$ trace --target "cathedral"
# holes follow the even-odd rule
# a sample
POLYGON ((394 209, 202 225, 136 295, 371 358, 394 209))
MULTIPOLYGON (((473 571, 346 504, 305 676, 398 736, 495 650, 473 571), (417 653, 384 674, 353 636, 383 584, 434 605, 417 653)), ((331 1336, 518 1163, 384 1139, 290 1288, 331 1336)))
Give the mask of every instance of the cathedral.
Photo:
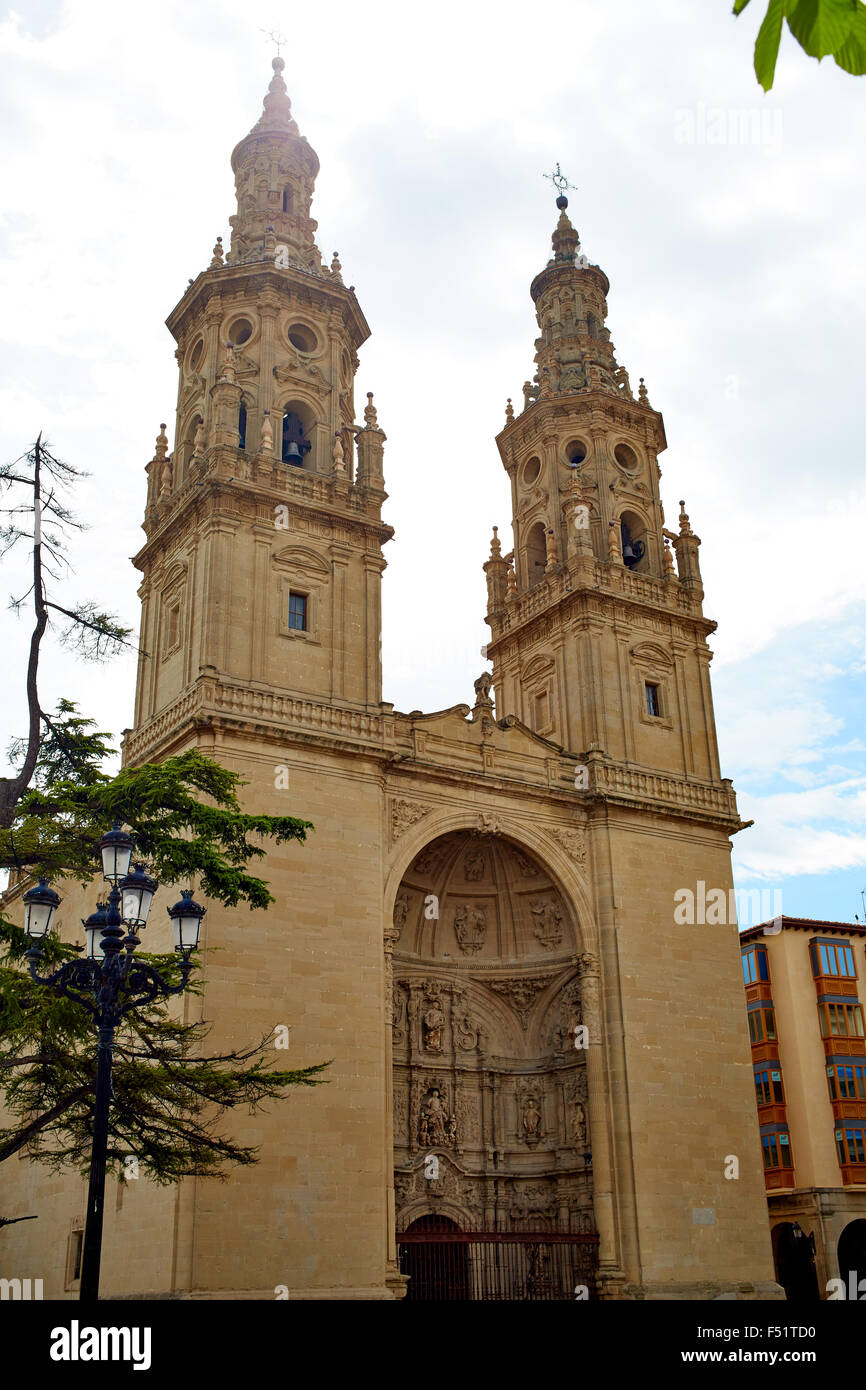
MULTIPOLYGON (((260 118, 231 155, 238 199, 230 234, 169 315, 179 373, 173 452, 163 425, 148 467, 140 584, 142 657, 123 759, 136 765, 196 748, 243 776, 245 809, 310 819, 308 842, 271 849, 261 870, 276 900, 265 914, 210 907, 203 930, 204 996, 184 998, 185 1015, 212 1023, 209 1045, 244 1047, 283 1028, 291 1044, 272 1064, 299 1067, 330 1059, 327 1085, 294 1091, 264 1113, 229 1117, 236 1138, 262 1146, 258 1165, 167 1189, 128 1182, 107 1203, 102 1296, 329 1299, 692 1299, 776 1297, 736 925, 681 924, 674 917, 676 891, 702 883, 731 890, 730 837, 741 828, 733 787, 719 769, 697 535, 681 502, 676 530, 664 521, 658 457, 666 446, 663 418, 617 360, 606 324, 608 277, 584 255, 560 193, 550 246, 529 286, 538 326, 534 373, 495 440, 512 489, 512 539, 491 536, 485 569, 490 671, 478 676, 470 704, 402 714, 382 698, 380 595, 392 527, 384 521, 387 440, 370 393, 356 418, 355 377, 369 325, 337 258, 323 263, 310 208, 320 161, 295 121, 278 57, 260 118)), ((48 1219, 28 1237, 46 1272, 46 1296, 75 1297, 65 1233, 80 1230, 84 1188, 30 1173, 28 1192, 48 1219)), ((146 947, 168 948, 154 925, 146 947)))

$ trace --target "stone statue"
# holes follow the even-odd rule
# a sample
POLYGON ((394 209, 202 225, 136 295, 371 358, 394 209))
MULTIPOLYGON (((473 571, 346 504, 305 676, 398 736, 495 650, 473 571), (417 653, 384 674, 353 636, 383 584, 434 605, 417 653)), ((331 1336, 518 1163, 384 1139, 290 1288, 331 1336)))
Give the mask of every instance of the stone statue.
POLYGON ((396 931, 398 941, 407 919, 409 908, 409 900, 408 895, 404 892, 400 892, 395 901, 393 916, 393 924, 396 931))
POLYGON ((442 1051, 442 1032, 445 1022, 445 1015, 435 999, 431 1006, 423 1015, 424 1035, 424 1045, 426 1050, 437 1053, 442 1051))
POLYGON ((335 473, 345 473, 344 451, 342 441, 339 433, 335 434, 332 456, 333 462, 333 468, 335 473))
POLYGON ((572 1126, 572 1132, 574 1140, 576 1144, 582 1144, 586 1142, 586 1120, 584 1106, 579 1100, 575 1105, 572 1126))
POLYGON ((541 1114, 537 1106, 535 1097, 531 1097, 528 1101, 524 1112, 523 1121, 523 1125, 525 1133, 528 1138, 538 1138, 541 1119, 541 1114))
POLYGON ((421 1106, 419 1137, 422 1147, 429 1145, 446 1145, 452 1137, 456 1137, 456 1128, 442 1099, 441 1093, 438 1088, 431 1088, 421 1106))

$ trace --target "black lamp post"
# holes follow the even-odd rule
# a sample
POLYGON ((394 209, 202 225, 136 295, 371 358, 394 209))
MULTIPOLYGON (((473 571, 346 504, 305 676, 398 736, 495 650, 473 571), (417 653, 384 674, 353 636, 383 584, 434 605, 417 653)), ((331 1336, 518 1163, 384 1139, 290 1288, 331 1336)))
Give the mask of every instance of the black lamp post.
POLYGON ((175 948, 182 956, 180 984, 172 987, 154 967, 133 957, 140 940, 135 931, 145 926, 157 883, 139 863, 129 872, 133 841, 117 821, 99 843, 104 875, 111 886, 107 902, 98 903, 97 910, 83 923, 87 940, 87 958, 67 962, 49 977, 37 973, 42 942, 49 932, 60 899, 44 878, 24 895, 26 932, 34 944, 27 953, 31 978, 84 1006, 94 1018, 98 1032, 98 1060, 87 1212, 82 1254, 80 1300, 98 1300, 113 1046, 116 1027, 126 1013, 157 998, 183 992, 191 969, 190 952, 197 948, 201 921, 207 909, 192 901, 192 890, 183 890, 181 902, 167 910, 174 926, 175 948))

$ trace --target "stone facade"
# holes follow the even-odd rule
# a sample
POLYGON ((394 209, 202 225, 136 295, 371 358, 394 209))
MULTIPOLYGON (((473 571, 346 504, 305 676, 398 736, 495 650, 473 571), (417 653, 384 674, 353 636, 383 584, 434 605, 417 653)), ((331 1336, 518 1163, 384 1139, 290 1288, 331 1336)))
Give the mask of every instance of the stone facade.
MULTIPOLYGON (((106 1222, 105 1293, 203 1298, 271 1297, 280 1285, 294 1298, 400 1298, 394 1232, 437 1211, 464 1228, 596 1232, 602 1297, 776 1297, 735 933, 675 924, 673 892, 700 879, 730 887, 730 835, 741 827, 732 786, 719 772, 696 536, 683 507, 676 534, 666 530, 659 489, 663 420, 616 362, 605 321, 608 278, 583 255, 561 197, 551 259, 531 285, 538 318, 537 371, 497 440, 512 485, 514 549, 505 556, 495 531, 486 569, 493 672, 476 680, 474 702, 433 713, 400 713, 381 699, 380 584, 391 527, 382 522, 384 436, 371 398, 356 424, 353 379, 368 326, 337 259, 323 264, 309 207, 318 160, 294 124, 278 58, 262 118, 231 156, 239 194, 229 253, 221 245, 168 318, 180 371, 174 453, 162 426, 148 476, 141 575, 143 661, 123 757, 131 764, 198 748, 244 776, 248 808, 301 815, 316 825, 307 842, 271 851, 262 869, 277 903, 254 918, 211 905, 203 932, 206 992, 183 1007, 212 1021, 211 1043, 245 1045, 283 1023, 291 1029, 291 1066, 333 1058, 328 1083, 231 1125, 263 1153, 258 1167, 156 1193, 143 1180, 122 1190, 106 1222), (739 1155, 739 1179, 723 1175, 728 1154, 739 1155)), ((22 1199, 52 1219, 9 1230, 56 1296, 70 1295, 61 1230, 81 1219, 84 1186, 45 1177, 21 1163, 22 1199)), ((71 927, 82 914, 70 886, 61 919, 71 927)))

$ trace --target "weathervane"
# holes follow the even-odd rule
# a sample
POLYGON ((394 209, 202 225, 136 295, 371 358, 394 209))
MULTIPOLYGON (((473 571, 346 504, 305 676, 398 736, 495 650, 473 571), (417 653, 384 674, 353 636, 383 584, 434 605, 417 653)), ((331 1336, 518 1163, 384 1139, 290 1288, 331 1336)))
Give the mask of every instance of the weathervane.
POLYGON ((566 188, 577 192, 577 186, 570 184, 562 173, 559 162, 557 162, 555 171, 552 173, 547 173, 542 176, 551 180, 556 188, 559 196, 564 196, 566 188))
POLYGON ((279 31, 272 31, 260 28, 260 32, 268 36, 275 45, 277 50, 277 55, 279 58, 281 46, 286 45, 288 41, 286 37, 279 31))

